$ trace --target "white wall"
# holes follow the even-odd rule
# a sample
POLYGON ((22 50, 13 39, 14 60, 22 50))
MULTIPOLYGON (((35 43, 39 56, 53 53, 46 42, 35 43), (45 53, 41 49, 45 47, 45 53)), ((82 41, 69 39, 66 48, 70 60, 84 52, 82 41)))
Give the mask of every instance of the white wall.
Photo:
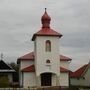
POLYGON ((52 74, 52 86, 56 86, 57 84, 57 80, 56 82, 57 78, 55 74, 52 74))
POLYGON ((25 88, 28 87, 32 86, 36 86, 36 77, 34 72, 30 73, 31 72, 25 72, 23 76, 24 80, 23 81, 23 85, 25 88))
POLYGON ((23 76, 22 72, 19 72, 19 84, 21 88, 23 85, 23 81, 22 78, 23 80, 23 76))
POLYGON ((35 63, 33 62, 35 61, 25 60, 23 61, 21 61, 19 65, 19 85, 22 86, 23 86, 23 73, 20 71, 23 69, 35 63))
POLYGON ((69 86, 69 77, 68 73, 60 73, 60 86, 69 86))
POLYGON ((68 61, 60 61, 60 66, 65 68, 68 69, 69 69, 69 66, 70 62, 68 61))
POLYGON ((59 71, 60 64, 59 55, 59 37, 57 37, 49 36, 51 37, 47 36, 48 37, 42 36, 37 36, 35 43, 36 42, 35 56, 36 62, 35 61, 36 69, 36 73, 38 77, 41 73, 48 72, 56 73, 59 77, 60 73, 60 69, 59 71), (45 49, 45 44, 46 40, 50 40, 51 42, 51 52, 46 52, 45 49), (51 66, 49 67, 46 65, 46 61, 47 59, 51 60, 51 66))
POLYGON ((84 78, 80 78, 78 79, 78 78, 70 78, 70 81, 72 85, 83 85, 83 86, 90 86, 90 69, 89 69, 85 72, 84 78), (85 79, 84 79, 85 78, 85 79))
POLYGON ((20 71, 23 69, 35 63, 33 62, 35 61, 30 61, 24 60, 26 61, 21 61, 19 65, 19 84, 22 88, 23 84, 23 73, 20 71))
POLYGON ((52 74, 52 86, 60 86, 60 80, 58 79, 61 77, 54 74, 52 74))
POLYGON ((70 84, 75 86, 78 85, 84 85, 84 81, 86 81, 82 78, 77 79, 79 78, 70 78, 70 84))
POLYGON ((33 62, 35 61, 27 60, 23 60, 22 62, 21 60, 20 66, 20 70, 29 66, 35 63, 33 62))

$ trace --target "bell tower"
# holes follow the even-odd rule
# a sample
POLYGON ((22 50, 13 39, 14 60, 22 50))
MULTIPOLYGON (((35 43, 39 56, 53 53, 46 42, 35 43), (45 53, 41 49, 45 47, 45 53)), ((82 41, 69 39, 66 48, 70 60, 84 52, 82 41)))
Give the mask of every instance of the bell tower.
POLYGON ((59 82, 60 78, 59 80, 60 72, 60 64, 59 49, 59 38, 63 35, 59 33, 52 29, 51 29, 50 25, 51 17, 48 15, 47 10, 45 7, 45 11, 41 18, 41 23, 42 25, 41 30, 38 31, 38 32, 33 35, 32 40, 33 42, 34 40, 34 50, 35 62, 35 66, 37 79, 37 83, 39 83, 39 85, 43 85, 47 86, 49 85, 50 87, 50 85, 54 86, 56 85, 60 85, 59 82), (43 79, 47 78, 47 81, 46 81, 43 79))

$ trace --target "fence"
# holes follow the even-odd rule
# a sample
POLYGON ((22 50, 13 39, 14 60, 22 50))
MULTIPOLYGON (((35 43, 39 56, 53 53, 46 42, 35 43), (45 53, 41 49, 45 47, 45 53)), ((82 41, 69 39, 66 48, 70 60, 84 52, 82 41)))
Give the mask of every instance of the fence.
POLYGON ((35 88, 29 87, 31 88, 0 88, 0 90, 38 90, 35 88))

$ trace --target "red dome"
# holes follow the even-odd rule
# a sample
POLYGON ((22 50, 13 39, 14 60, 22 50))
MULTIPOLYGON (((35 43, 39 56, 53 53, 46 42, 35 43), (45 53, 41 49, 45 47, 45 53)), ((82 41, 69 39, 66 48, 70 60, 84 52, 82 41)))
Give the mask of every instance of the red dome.
POLYGON ((50 22, 51 18, 47 13, 46 8, 45 9, 44 15, 41 17, 42 22, 44 20, 49 20, 50 22))
POLYGON ((42 28, 50 28, 50 24, 51 18, 47 13, 46 9, 45 7, 45 11, 42 17, 41 16, 42 28))

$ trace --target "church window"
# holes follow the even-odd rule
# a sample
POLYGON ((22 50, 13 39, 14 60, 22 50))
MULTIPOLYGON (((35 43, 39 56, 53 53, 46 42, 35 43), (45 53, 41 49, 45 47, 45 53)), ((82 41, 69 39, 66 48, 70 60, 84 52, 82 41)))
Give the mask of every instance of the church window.
POLYGON ((46 42, 46 52, 50 52, 51 50, 51 42, 52 41, 48 40, 46 42))
POLYGON ((46 60, 46 64, 47 62, 49 65, 50 61, 51 60, 46 60))
POLYGON ((49 59, 46 60, 46 65, 49 66, 51 65, 51 63, 49 59))

